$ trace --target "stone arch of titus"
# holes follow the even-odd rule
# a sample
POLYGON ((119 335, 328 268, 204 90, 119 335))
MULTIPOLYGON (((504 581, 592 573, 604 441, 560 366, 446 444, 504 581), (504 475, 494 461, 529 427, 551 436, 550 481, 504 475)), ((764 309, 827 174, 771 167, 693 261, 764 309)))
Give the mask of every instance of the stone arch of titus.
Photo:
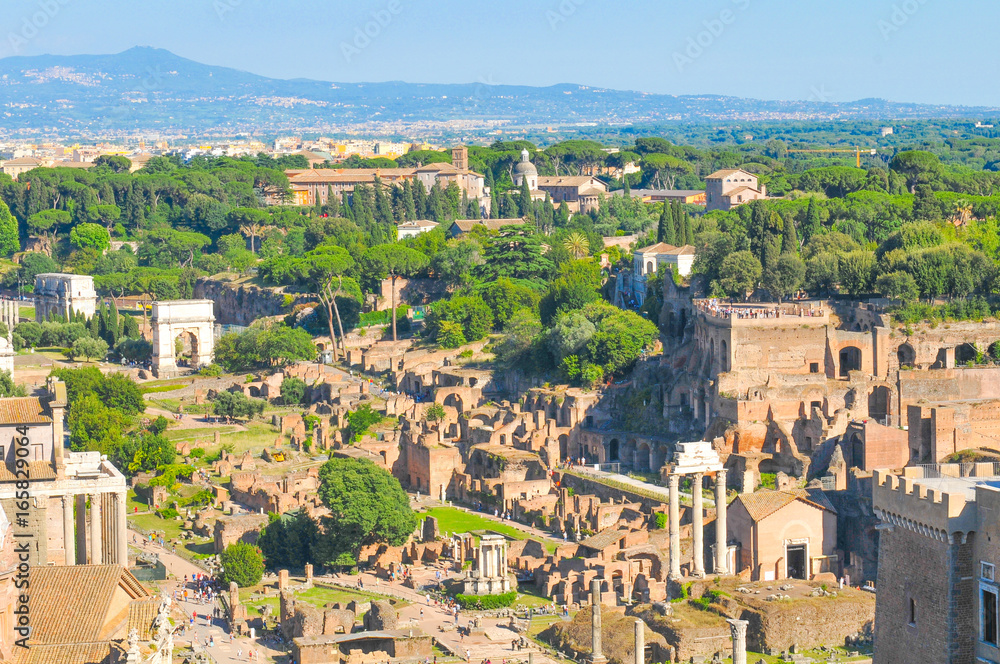
POLYGON ((190 365, 193 369, 212 363, 214 348, 214 302, 210 300, 175 300, 154 302, 152 306, 151 327, 152 325, 153 370, 156 377, 169 377, 178 373, 175 340, 179 337, 186 339, 185 345, 190 345, 191 356, 190 365))

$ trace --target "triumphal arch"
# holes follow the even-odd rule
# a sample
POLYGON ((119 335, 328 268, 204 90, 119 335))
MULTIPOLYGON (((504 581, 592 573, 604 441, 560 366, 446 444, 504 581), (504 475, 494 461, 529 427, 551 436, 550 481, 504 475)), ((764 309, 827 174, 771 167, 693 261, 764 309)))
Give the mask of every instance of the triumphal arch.
POLYGON ((153 356, 153 372, 158 377, 169 377, 178 373, 181 365, 196 369, 212 363, 214 348, 214 302, 210 300, 175 300, 154 302, 152 306, 153 356))

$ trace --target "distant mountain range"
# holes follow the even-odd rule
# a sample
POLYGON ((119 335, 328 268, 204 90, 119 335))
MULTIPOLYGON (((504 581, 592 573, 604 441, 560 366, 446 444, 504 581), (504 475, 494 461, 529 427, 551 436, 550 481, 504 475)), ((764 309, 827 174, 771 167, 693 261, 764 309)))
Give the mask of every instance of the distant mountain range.
POLYGON ((458 132, 503 127, 590 124, 606 125, 712 121, 755 121, 785 119, 907 119, 961 117, 977 118, 998 113, 997 108, 924 105, 869 99, 852 102, 768 101, 713 95, 674 96, 564 84, 546 87, 473 84, 361 83, 336 83, 302 79, 286 80, 269 78, 229 68, 201 64, 161 49, 137 47, 115 55, 17 56, 0 59, 0 135, 94 137, 133 134, 220 136, 290 132, 334 132, 360 129, 387 134, 430 134, 444 130, 458 132))

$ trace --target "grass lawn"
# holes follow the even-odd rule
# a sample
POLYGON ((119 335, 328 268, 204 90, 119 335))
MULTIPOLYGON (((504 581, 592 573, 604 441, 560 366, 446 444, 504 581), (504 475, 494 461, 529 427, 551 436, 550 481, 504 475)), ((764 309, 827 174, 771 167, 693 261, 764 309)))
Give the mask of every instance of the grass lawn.
POLYGON ((181 532, 181 527, 183 522, 171 519, 164 519, 155 514, 151 513, 149 514, 128 514, 128 522, 134 527, 144 532, 152 532, 165 533, 165 537, 168 541, 174 539, 178 538, 181 532))
POLYGON ((134 513, 136 507, 141 511, 144 511, 148 509, 148 505, 143 500, 138 498, 134 489, 129 489, 127 493, 126 507, 129 514, 134 513))
MULTIPOLYGON (((458 508, 441 506, 430 508, 424 512, 417 512, 418 519, 422 520, 428 516, 434 516, 438 521, 438 527, 441 534, 446 535, 488 530, 499 533, 516 540, 535 539, 539 538, 506 522, 497 522, 483 517, 473 512, 463 510, 458 508)), ((558 544, 547 539, 540 541, 548 552, 554 552, 558 544)))
MULTIPOLYGON (((397 609, 407 606, 409 602, 364 591, 358 591, 322 585, 315 585, 314 587, 304 591, 295 593, 295 598, 321 608, 327 604, 339 602, 346 603, 355 600, 360 602, 373 601, 383 599, 391 600, 397 609)), ((269 604, 272 608, 272 615, 277 615, 280 603, 278 597, 251 597, 257 593, 252 589, 240 589, 241 601, 246 604, 250 613, 260 615, 263 607, 269 604)))
POLYGON ((537 608, 543 606, 550 605, 553 601, 538 593, 537 589, 531 585, 527 585, 523 588, 518 587, 519 596, 512 606, 515 608, 537 608))
POLYGON ((542 616, 533 616, 528 631, 528 637, 535 637, 553 624, 562 620, 561 615, 544 615, 542 616))
POLYGON ((30 320, 34 320, 36 315, 35 307, 19 307, 19 317, 26 318, 30 320))

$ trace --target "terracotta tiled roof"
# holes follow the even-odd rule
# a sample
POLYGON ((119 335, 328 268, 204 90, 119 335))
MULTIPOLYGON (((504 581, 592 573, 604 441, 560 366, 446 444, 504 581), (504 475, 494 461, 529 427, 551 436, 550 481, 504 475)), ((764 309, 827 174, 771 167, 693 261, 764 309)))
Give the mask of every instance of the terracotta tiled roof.
MULTIPOLYGON (((28 481, 43 481, 56 479, 55 467, 51 461, 33 461, 28 463, 28 481)), ((14 482, 20 479, 4 464, 0 462, 0 484, 5 483, 14 482)))
POLYGON ((6 425, 17 424, 42 424, 52 422, 51 417, 45 414, 46 410, 41 403, 40 399, 36 397, 17 397, 0 399, 0 424, 6 425))
POLYGON ((759 522, 791 503, 800 500, 817 508, 835 512, 832 506, 824 495, 818 497, 804 490, 784 491, 760 490, 752 493, 740 495, 737 500, 741 502, 753 521, 759 522))
POLYGON ((132 629, 136 629, 140 640, 145 641, 152 640, 154 636, 154 632, 153 625, 159 611, 160 599, 151 596, 149 599, 142 601, 134 601, 130 603, 128 621, 126 634, 130 633, 132 629))
POLYGON ((538 187, 565 187, 582 187, 588 185, 595 186, 603 189, 603 183, 592 176, 542 176, 538 178, 538 187))
POLYGON ((16 664, 112 664, 116 659, 112 653, 118 649, 108 642, 68 644, 54 645, 36 645, 26 649, 17 649, 16 664))
POLYGON ((491 230, 498 230, 502 227, 512 225, 520 225, 525 223, 524 218, 518 218, 514 219, 497 219, 475 220, 457 220, 453 223, 463 232, 468 232, 478 225, 482 225, 491 230))
POLYGON ((723 197, 727 198, 731 198, 735 195, 740 194, 746 192, 752 192, 758 194, 762 193, 760 191, 751 187, 745 186, 739 186, 723 194, 723 197))
POLYGON ((742 169, 723 169, 713 173, 705 178, 708 180, 721 179, 737 173, 742 173, 748 176, 756 178, 756 176, 742 169))
POLYGON ((679 247, 661 242, 635 251, 639 254, 670 255, 691 255, 695 254, 695 248, 690 245, 684 245, 679 247))
POLYGON ((122 587, 130 598, 145 600, 151 596, 125 567, 114 565, 36 566, 31 572, 31 609, 33 632, 30 642, 38 644, 82 644, 126 637, 130 611, 127 606, 121 615, 108 616, 117 588, 122 587))

